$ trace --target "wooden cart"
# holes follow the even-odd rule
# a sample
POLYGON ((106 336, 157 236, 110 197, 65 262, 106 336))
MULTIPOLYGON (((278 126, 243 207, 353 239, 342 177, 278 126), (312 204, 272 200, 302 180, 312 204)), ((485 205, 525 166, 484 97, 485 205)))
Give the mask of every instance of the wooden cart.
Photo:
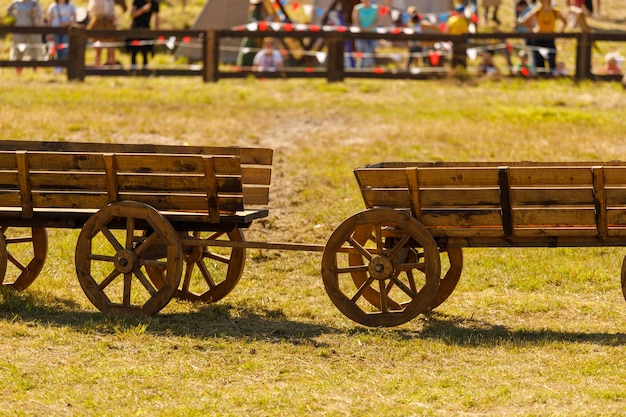
POLYGON ((80 228, 75 255, 76 271, 80 284, 88 298, 103 312, 135 314, 155 314, 175 296, 195 300, 216 301, 227 295, 239 281, 245 262, 245 246, 229 244, 244 241, 243 230, 256 219, 266 217, 273 152, 269 149, 42 142, 0 141, 0 282, 17 290, 25 289, 33 282, 44 266, 48 246, 46 228, 80 228), (27 252, 29 259, 18 259, 17 252, 27 252), (211 242, 228 244, 212 248, 211 242))
MULTIPOLYGON (((434 309, 451 295, 459 280, 463 265, 462 247, 557 247, 626 246, 626 162, 540 163, 523 162, 509 163, 397 163, 383 162, 356 169, 355 174, 367 209, 352 216, 339 225, 330 237, 323 254, 322 273, 326 291, 339 310, 353 320, 367 326, 394 326, 407 322, 421 313, 434 309)), ((626 261, 621 272, 622 289, 626 298, 626 261)))

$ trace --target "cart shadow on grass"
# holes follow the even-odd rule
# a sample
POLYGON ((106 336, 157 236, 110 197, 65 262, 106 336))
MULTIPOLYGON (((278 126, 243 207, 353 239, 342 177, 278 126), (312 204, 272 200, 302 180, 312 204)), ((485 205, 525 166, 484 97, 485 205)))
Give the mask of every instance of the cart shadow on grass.
POLYGON ((25 322, 51 326, 66 327, 108 334, 131 332, 136 328, 144 328, 147 333, 180 336, 202 339, 229 337, 273 343, 307 344, 324 348, 324 343, 316 339, 320 336, 330 334, 367 335, 406 341, 417 339, 429 340, 462 347, 486 347, 510 344, 522 346, 556 342, 575 343, 588 343, 606 346, 626 346, 626 333, 571 332, 542 329, 511 330, 507 326, 464 317, 433 312, 422 315, 417 321, 418 329, 394 328, 377 329, 358 326, 342 328, 290 320, 281 310, 252 308, 228 304, 198 305, 192 312, 176 313, 164 312, 156 316, 144 317, 105 314, 84 310, 73 300, 34 293, 18 293, 9 289, 0 288, 0 320, 25 322))

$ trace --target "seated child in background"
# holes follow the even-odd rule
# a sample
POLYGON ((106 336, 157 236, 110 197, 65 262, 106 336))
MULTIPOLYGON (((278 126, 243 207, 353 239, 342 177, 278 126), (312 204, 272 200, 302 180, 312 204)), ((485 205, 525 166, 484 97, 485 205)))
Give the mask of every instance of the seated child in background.
POLYGON ((495 64, 493 60, 493 53, 488 50, 483 52, 482 56, 482 60, 478 66, 478 75, 493 75, 499 73, 499 71, 495 64))
POLYGON ((515 65, 513 69, 513 73, 518 76, 526 77, 530 77, 532 74, 532 68, 529 63, 529 56, 527 52, 522 49, 519 53, 519 61, 515 65))
POLYGON ((621 56, 617 53, 608 53, 605 58, 605 63, 601 71, 601 74, 610 75, 621 75, 621 56))
POLYGON ((267 37, 263 39, 262 46, 263 49, 256 54, 253 61, 253 71, 283 71, 284 67, 284 59, 278 50, 274 49, 274 42, 273 38, 267 37))

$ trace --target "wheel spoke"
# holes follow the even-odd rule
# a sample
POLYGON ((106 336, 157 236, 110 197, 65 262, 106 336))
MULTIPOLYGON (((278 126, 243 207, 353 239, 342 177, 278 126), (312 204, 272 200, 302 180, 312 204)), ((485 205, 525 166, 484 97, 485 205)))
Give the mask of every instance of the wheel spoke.
POLYGON ((337 269, 337 273, 346 273, 361 272, 365 272, 369 271, 367 265, 360 265, 356 266, 351 266, 344 268, 339 268, 337 269))
POLYGON ((156 233, 153 233, 145 239, 143 241, 134 251, 137 256, 140 257, 151 245, 157 241, 159 237, 156 233))
POLYGON ((202 260, 198 260, 196 264, 200 270, 206 282, 210 288, 214 288, 217 286, 213 278, 212 277, 210 272, 202 260))
POLYGON ((401 271, 407 271, 415 269, 419 270, 423 272, 425 269, 425 264, 422 262, 418 263, 406 263, 398 264, 394 265, 394 268, 401 271))
POLYGON ((182 291, 187 292, 189 291, 194 264, 193 262, 186 262, 185 265, 185 274, 183 279, 183 283, 181 287, 182 291))
POLYGON ((138 269, 134 271, 135 276, 137 277, 140 282, 152 296, 156 295, 157 291, 150 281, 143 273, 141 270, 142 269, 138 269))
POLYGON ((12 254, 7 251, 7 259, 15 266, 22 271, 26 271, 26 267, 15 258, 12 254))
POLYGON ((98 285, 98 290, 102 291, 115 280, 115 278, 119 276, 122 273, 115 269, 98 285))
MULTIPOLYGON (((382 313, 386 313, 389 311, 388 304, 388 293, 389 289, 385 288, 384 289, 382 283, 383 282, 379 283, 380 303, 380 308, 382 313)), ((390 284, 391 286, 391 281, 390 284)))
POLYGON ((405 244, 409 241, 411 235, 405 234, 394 246, 391 250, 388 255, 389 257, 393 258, 399 250, 403 249, 405 244))
POLYGON ((408 270, 410 271, 406 271, 406 273, 409 283, 410 287, 413 292, 417 293, 417 287, 415 282, 415 278, 413 273, 412 270, 408 270))
POLYGON ((403 282, 399 280, 397 275, 395 273, 391 278, 392 282, 396 285, 412 299, 416 297, 418 293, 416 293, 406 286, 403 282))
POLYGON ((230 258, 226 256, 220 255, 210 251, 204 249, 203 253, 203 257, 207 258, 212 259, 225 264, 229 264, 230 262, 230 258))
POLYGON ((98 261, 111 262, 115 262, 115 258, 113 256, 109 256, 96 254, 90 254, 88 258, 88 259, 98 261))
POLYGON ((374 280, 374 278, 370 276, 361 286, 354 295, 351 300, 353 303, 357 301, 362 295, 365 290, 371 286, 371 284, 374 280))
POLYGON ((382 225, 378 222, 375 226, 375 234, 377 250, 377 253, 382 254, 384 249, 384 244, 382 236, 382 225))
POLYGON ((124 249, 123 247, 112 233, 109 228, 105 226, 101 226, 100 230, 102 233, 116 250, 119 251, 124 249))
POLYGON ((124 283, 123 296, 123 300, 122 304, 125 306, 129 306, 131 305, 131 301, 132 279, 132 273, 129 272, 124 274, 124 283))
POLYGON ((153 267, 165 269, 167 268, 167 262, 165 261, 154 260, 148 259, 140 259, 139 261, 140 265, 148 266, 153 267))
POLYGON ((364 256, 367 260, 371 260, 372 258, 372 254, 364 247, 351 236, 349 236, 347 240, 347 242, 351 244, 353 247, 355 249, 364 256))
POLYGON ((32 237, 24 237, 22 238, 5 238, 5 241, 6 245, 35 242, 34 241, 32 237))

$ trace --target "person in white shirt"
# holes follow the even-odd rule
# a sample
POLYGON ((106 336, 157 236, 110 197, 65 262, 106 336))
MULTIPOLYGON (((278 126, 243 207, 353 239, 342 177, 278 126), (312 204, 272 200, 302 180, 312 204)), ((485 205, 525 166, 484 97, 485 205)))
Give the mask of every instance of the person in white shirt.
POLYGON ((273 38, 267 37, 263 39, 262 48, 254 57, 252 69, 255 71, 269 71, 274 72, 279 71, 283 71, 284 67, 284 60, 279 51, 274 48, 275 44, 273 38))

